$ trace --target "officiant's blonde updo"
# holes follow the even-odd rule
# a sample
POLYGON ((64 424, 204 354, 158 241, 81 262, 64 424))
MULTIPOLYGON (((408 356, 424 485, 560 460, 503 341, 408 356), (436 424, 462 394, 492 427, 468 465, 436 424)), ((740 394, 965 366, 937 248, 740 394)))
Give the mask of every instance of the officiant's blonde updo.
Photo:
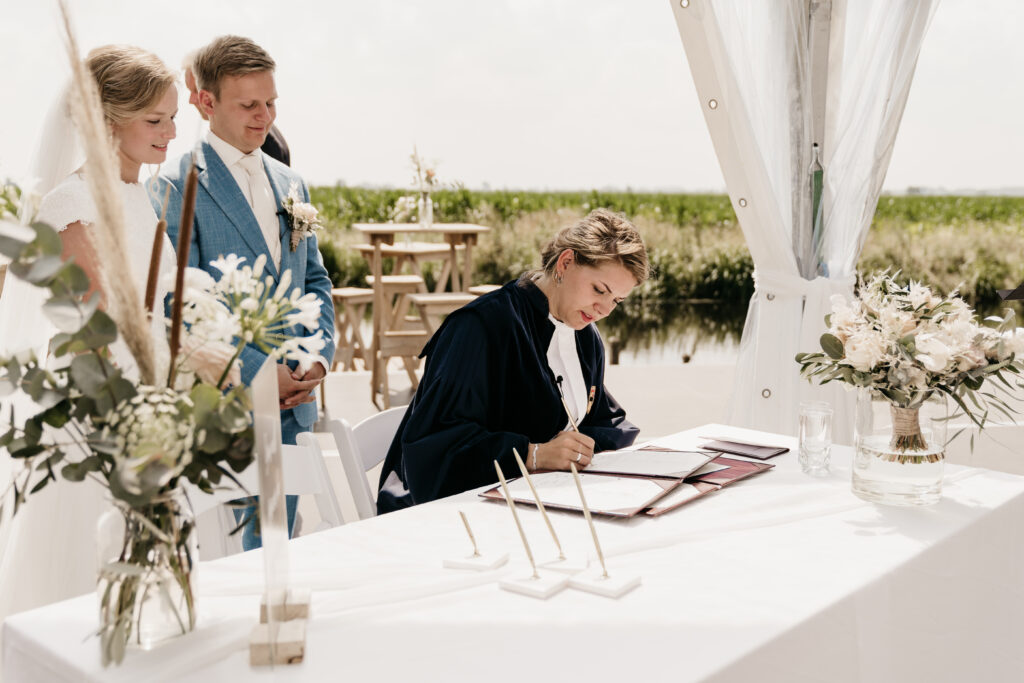
POLYGON ((104 114, 109 123, 120 126, 125 125, 158 102, 175 82, 175 74, 156 55, 136 47, 121 45, 109 45, 92 49, 84 61, 96 80, 104 114))
POLYGON ((561 229, 542 251, 542 269, 526 275, 545 274, 550 277, 555 276, 558 257, 566 249, 572 250, 579 266, 598 266, 610 262, 617 262, 629 271, 638 286, 648 279, 650 271, 646 248, 638 230, 624 215, 603 208, 594 210, 574 225, 561 229))

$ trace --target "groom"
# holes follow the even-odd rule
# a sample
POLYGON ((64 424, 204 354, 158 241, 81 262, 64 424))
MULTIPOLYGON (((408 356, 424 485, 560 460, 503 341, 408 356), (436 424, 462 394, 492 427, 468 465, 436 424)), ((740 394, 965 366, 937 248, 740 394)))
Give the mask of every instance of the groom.
MULTIPOLYGON (((319 328, 325 340, 324 357, 305 374, 282 363, 277 366, 283 443, 295 444, 298 432, 309 430, 317 417, 314 391, 324 377, 334 354, 334 316, 330 280, 319 252, 315 234, 301 240, 293 252, 290 243, 291 224, 282 204, 292 183, 299 185, 302 201, 309 201, 309 192, 301 177, 260 150, 276 117, 275 61, 260 47, 245 37, 221 36, 197 52, 192 65, 198 88, 198 105, 210 122, 209 135, 193 149, 199 181, 188 264, 218 275, 209 262, 231 253, 244 257, 251 266, 259 255, 267 256, 266 271, 278 282, 284 270, 291 270, 291 283, 303 294, 314 292, 322 301, 319 328)), ((182 195, 192 156, 186 154, 175 167, 166 172, 150 196, 158 212, 168 183, 171 187, 167 216, 170 241, 177 243, 182 195)), ((250 345, 241 353, 243 381, 249 385, 267 356, 250 345)), ((250 523, 242 535, 245 550, 261 545, 250 523)), ((297 497, 288 496, 289 534, 293 525, 297 497)), ((295 328, 296 336, 311 336, 316 330, 295 328)))

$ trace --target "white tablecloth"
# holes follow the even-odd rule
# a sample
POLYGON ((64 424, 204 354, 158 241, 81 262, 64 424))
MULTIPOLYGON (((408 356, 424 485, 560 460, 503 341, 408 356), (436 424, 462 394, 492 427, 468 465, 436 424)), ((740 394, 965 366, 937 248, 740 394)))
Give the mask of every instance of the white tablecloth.
MULTIPOLYGON (((773 459, 776 468, 655 519, 599 520, 599 530, 611 573, 641 575, 642 586, 617 601, 568 589, 545 602, 498 589, 497 578, 527 575, 526 561, 507 507, 467 494, 299 539, 291 543, 292 583, 314 589, 305 662, 273 671, 248 667, 247 634, 257 618, 262 565, 258 551, 200 565, 198 576, 199 629, 150 652, 130 651, 122 667, 103 670, 99 663, 95 596, 86 596, 11 617, 4 624, 4 681, 272 680, 605 681, 1024 681, 1024 560, 1018 522, 1024 515, 1024 477, 948 466, 942 502, 924 509, 892 508, 864 503, 850 493, 848 449, 834 450, 832 477, 816 480, 800 474, 794 452, 773 459), (442 569, 442 559, 467 554, 470 548, 456 511, 467 512, 482 548, 510 552, 513 560, 501 570, 482 574, 442 569)), ((569 555, 595 557, 582 516, 555 512, 552 518, 569 555)), ((725 433, 795 446, 791 438, 709 425, 658 442, 681 447, 696 445, 698 434, 725 433)), ((519 509, 538 560, 554 558, 555 549, 536 510, 519 509)))

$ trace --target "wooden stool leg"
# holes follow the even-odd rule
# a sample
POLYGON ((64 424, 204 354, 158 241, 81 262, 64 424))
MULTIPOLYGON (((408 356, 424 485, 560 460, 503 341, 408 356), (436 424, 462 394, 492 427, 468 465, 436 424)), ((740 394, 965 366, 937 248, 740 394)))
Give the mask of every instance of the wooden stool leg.
POLYGON ((403 355, 402 360, 408 376, 412 385, 414 391, 418 385, 418 379, 416 375, 416 370, 419 363, 411 357, 403 355))
POLYGON ((425 283, 425 279, 423 275, 421 265, 419 261, 416 257, 411 257, 409 260, 411 268, 413 274, 420 277, 422 281, 418 286, 418 290, 421 293, 427 293, 428 291, 425 283))
POLYGON ((447 282, 451 275, 452 265, 450 258, 445 258, 441 260, 441 270, 435 288, 435 293, 444 293, 447 282))
POLYGON ((459 272, 456 247, 456 242, 453 240, 449 242, 450 248, 450 261, 452 265, 451 270, 451 278, 452 292, 459 292, 461 289, 459 278, 459 272))
POLYGON ((465 245, 465 250, 463 256, 463 268, 462 289, 459 291, 467 291, 469 286, 471 286, 472 252, 472 248, 474 239, 466 239, 464 243, 465 245))
POLYGON ((355 370, 355 355, 358 354, 364 365, 364 369, 370 369, 371 365, 369 357, 369 350, 362 337, 359 325, 364 317, 367 304, 363 303, 351 307, 349 313, 355 322, 352 325, 352 338, 353 360, 352 370, 355 370))

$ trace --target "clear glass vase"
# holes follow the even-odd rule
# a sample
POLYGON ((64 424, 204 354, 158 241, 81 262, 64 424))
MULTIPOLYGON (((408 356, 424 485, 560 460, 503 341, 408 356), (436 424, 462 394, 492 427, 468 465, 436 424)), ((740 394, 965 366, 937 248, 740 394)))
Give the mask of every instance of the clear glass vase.
POLYGON ((861 388, 858 395, 855 432, 855 454, 852 472, 852 490, 859 498, 880 504, 909 506, 934 504, 940 500, 944 470, 944 455, 950 411, 945 395, 936 393, 917 408, 900 408, 876 392, 861 388))
POLYGON ((428 229, 432 227, 433 221, 433 203, 429 190, 421 190, 420 195, 417 201, 417 207, 420 227, 428 229))
POLYGON ((100 632, 103 664, 120 663, 128 646, 149 650, 167 639, 190 632, 195 627, 195 599, 192 587, 193 570, 198 559, 194 515, 183 492, 177 490, 145 507, 133 507, 115 499, 115 509, 108 511, 99 521, 97 529, 97 546, 100 562, 97 590, 100 600, 100 632))

